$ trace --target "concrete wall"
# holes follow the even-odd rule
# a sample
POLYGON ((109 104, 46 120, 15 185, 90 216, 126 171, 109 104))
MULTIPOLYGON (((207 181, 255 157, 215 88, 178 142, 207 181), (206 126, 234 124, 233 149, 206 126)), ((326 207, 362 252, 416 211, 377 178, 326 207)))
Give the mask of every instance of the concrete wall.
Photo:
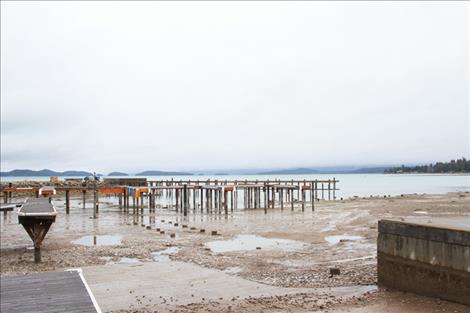
POLYGON ((379 285, 439 298, 470 305, 470 228, 454 227, 447 225, 435 226, 423 223, 382 220, 379 222, 378 251, 378 281, 379 285))

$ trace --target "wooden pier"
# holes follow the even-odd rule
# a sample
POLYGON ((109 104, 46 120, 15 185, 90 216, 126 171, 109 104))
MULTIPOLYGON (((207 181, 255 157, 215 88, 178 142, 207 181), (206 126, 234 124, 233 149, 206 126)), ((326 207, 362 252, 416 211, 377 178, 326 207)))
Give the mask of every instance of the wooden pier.
POLYGON ((338 182, 335 178, 327 180, 228 180, 163 180, 145 181, 145 185, 139 186, 118 186, 114 185, 104 186, 37 188, 21 188, 7 187, 2 189, 5 201, 11 200, 11 193, 30 193, 38 197, 46 192, 49 197, 59 194, 65 194, 65 206, 66 214, 70 213, 70 198, 73 193, 81 195, 83 210, 87 200, 87 194, 93 193, 93 216, 97 217, 99 210, 99 196, 111 196, 118 197, 118 207, 126 212, 141 213, 146 208, 153 212, 157 208, 173 210, 187 216, 190 212, 211 213, 227 213, 234 210, 247 209, 262 209, 266 212, 271 209, 277 208, 294 210, 296 204, 300 204, 300 208, 303 212, 309 207, 314 211, 316 201, 325 200, 335 200, 338 182))

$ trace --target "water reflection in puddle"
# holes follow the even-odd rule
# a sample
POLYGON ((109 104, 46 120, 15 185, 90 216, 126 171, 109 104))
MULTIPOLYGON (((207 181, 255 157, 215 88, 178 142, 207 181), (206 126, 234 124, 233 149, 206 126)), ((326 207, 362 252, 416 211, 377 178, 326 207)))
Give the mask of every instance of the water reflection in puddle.
POLYGON ((107 246, 120 245, 122 240, 122 236, 120 235, 93 235, 89 236, 85 236, 71 242, 74 244, 76 244, 88 246, 107 246))
POLYGON ((230 274, 236 274, 242 272, 242 269, 239 267, 228 267, 223 270, 223 272, 230 274))
POLYGON ((328 243, 332 244, 336 244, 340 242, 349 241, 354 241, 359 240, 364 238, 361 236, 340 235, 335 235, 337 236, 329 236, 325 237, 325 239, 328 243))
POLYGON ((115 263, 119 264, 142 264, 142 263, 139 259, 135 258, 134 258, 123 257, 119 259, 120 260, 115 263))
POLYGON ((159 262, 165 262, 170 261, 169 255, 175 254, 179 251, 179 247, 170 247, 166 249, 161 251, 154 252, 151 254, 154 261, 159 262))
POLYGON ((231 240, 225 240, 209 242, 205 244, 211 249, 211 251, 219 253, 235 251, 242 251, 255 250, 259 248, 267 250, 271 250, 275 249, 287 251, 293 251, 302 249, 306 244, 302 242, 298 241, 282 239, 276 239, 266 238, 254 235, 240 235, 235 238, 231 240))

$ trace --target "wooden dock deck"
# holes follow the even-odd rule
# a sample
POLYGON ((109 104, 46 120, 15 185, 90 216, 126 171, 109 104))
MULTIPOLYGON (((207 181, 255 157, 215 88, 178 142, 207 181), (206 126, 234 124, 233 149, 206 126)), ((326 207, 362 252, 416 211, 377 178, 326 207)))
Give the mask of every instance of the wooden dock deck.
POLYGON ((82 276, 81 272, 75 271, 57 272, 51 272, 5 277, 1 277, 0 292, 1 300, 0 311, 3 313, 26 312, 35 312, 39 313, 46 312, 50 313, 54 312, 87 313, 102 313, 82 276))

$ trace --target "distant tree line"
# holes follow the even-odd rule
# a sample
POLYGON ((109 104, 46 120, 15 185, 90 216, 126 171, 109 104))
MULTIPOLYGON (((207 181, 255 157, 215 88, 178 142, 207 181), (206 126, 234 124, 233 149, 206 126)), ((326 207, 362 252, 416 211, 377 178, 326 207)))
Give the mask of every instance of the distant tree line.
POLYGON ((438 162, 434 164, 424 165, 419 166, 409 167, 403 165, 400 167, 389 168, 384 171, 386 173, 461 173, 465 172, 470 173, 470 160, 466 160, 463 156, 461 159, 453 160, 449 162, 438 162))

